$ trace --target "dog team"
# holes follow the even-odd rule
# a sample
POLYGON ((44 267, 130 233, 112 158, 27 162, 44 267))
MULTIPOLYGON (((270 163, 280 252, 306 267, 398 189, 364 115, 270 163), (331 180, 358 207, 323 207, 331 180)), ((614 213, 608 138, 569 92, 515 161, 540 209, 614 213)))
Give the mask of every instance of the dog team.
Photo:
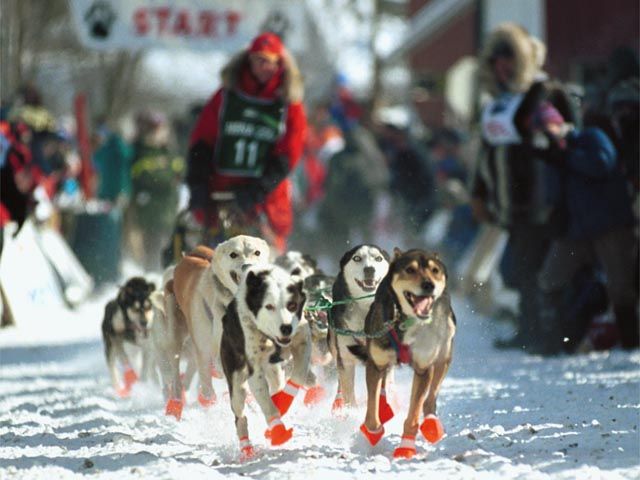
POLYGON ((364 364, 367 390, 366 417, 359 430, 373 447, 384 435, 384 425, 395 415, 384 390, 393 379, 394 366, 406 363, 414 372, 408 409, 400 445, 394 450, 394 458, 412 458, 416 453, 416 436, 419 432, 432 444, 443 438, 444 428, 435 413, 438 393, 451 361, 456 322, 447 288, 447 270, 437 255, 418 249, 402 252, 395 248, 392 259, 382 248, 368 244, 356 246, 342 256, 336 278, 321 273, 313 259, 292 250, 272 261, 269 245, 261 238, 239 234, 211 249, 200 245, 164 272, 160 287, 140 277, 130 278, 119 290, 116 298, 106 305, 102 328, 105 351, 112 383, 118 395, 127 397, 138 377, 125 350, 125 343, 134 344, 141 352, 140 380, 160 379, 166 404, 165 413, 180 419, 185 402, 185 392, 197 372, 199 403, 205 408, 218 401, 211 377, 225 377, 243 460, 256 455, 249 439, 245 403, 251 393, 269 425, 265 435, 273 447, 287 442, 294 432, 282 420, 300 391, 305 391, 304 404, 313 405, 326 394, 314 371, 323 376, 323 368, 335 365, 339 385, 332 406, 333 412, 356 405, 354 384, 356 366, 364 364))

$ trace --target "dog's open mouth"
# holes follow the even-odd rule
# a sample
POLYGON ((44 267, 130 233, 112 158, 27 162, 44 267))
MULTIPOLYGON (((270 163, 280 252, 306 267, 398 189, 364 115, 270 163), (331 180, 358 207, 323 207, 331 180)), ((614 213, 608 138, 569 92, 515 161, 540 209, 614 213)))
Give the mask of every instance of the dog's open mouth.
POLYGON ((355 279, 356 282, 361 289, 366 292, 374 292, 379 282, 372 278, 370 279, 365 279, 361 281, 357 279, 355 279))
POLYGON ((279 346, 284 347, 288 346, 291 342, 291 337, 277 337, 276 336, 275 341, 279 346))
POLYGON ((416 295, 411 292, 405 291, 404 294, 405 297, 411 306, 415 315, 420 318, 426 318, 429 316, 434 299, 433 295, 420 296, 416 295))
POLYGON ((238 286, 240 282, 240 278, 239 276, 235 271, 231 271, 230 274, 230 276, 234 283, 236 283, 238 286))

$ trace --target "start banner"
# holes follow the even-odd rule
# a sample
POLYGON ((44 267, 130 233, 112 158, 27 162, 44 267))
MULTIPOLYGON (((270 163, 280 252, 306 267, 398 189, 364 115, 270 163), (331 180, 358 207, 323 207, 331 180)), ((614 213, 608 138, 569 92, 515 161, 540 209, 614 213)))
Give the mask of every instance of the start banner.
POLYGON ((269 30, 280 34, 291 51, 303 51, 305 47, 305 13, 303 0, 272 0, 268 1, 254 0, 69 0, 75 29, 82 44, 88 48, 106 51, 167 47, 172 48, 177 47, 199 50, 233 52, 246 46, 255 35, 262 31, 269 30))

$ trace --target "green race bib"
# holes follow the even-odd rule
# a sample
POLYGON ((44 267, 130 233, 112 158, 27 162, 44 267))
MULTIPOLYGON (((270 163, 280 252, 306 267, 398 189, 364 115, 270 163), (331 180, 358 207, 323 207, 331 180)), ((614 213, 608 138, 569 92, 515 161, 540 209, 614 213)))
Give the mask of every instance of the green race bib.
POLYGON ((219 137, 214 156, 216 170, 221 174, 246 177, 260 177, 264 170, 269 153, 284 131, 285 105, 279 100, 267 101, 246 96, 228 89, 225 93, 220 121, 219 137))

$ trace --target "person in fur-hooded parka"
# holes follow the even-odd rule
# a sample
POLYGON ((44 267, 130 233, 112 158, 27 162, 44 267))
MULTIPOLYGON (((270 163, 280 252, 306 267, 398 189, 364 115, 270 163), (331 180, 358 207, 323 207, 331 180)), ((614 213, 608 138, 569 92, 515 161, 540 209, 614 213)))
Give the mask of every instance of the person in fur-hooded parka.
POLYGON ((239 204, 244 211, 251 214, 264 213, 275 236, 276 247, 280 250, 284 249, 293 224, 290 181, 287 177, 301 156, 306 128, 306 117, 303 104, 303 84, 302 77, 294 59, 274 33, 263 33, 255 38, 247 49, 235 55, 221 72, 222 86, 205 105, 191 134, 188 161, 187 183, 191 192, 190 209, 196 217, 205 218, 211 192, 234 191, 239 204))

